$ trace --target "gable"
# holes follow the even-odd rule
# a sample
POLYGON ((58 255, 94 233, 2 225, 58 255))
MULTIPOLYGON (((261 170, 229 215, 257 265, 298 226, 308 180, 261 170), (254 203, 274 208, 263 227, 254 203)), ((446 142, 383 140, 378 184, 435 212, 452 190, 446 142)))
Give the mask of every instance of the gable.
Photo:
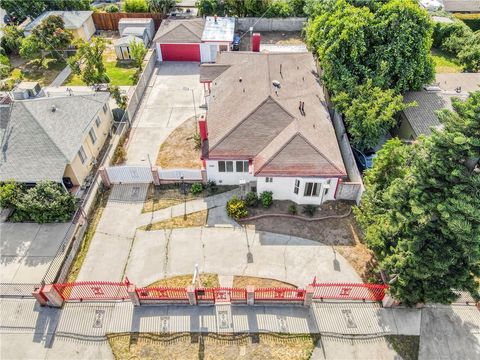
POLYGON ((155 41, 162 43, 201 43, 201 38, 188 29, 184 24, 180 24, 174 28, 161 36, 155 41))
POLYGON ((276 154, 259 169, 255 173, 256 176, 340 176, 344 174, 336 167, 322 154, 307 141, 301 135, 297 134, 276 154))
POLYGON ((221 156, 239 156, 254 157, 285 129, 294 119, 294 118, 275 101, 271 97, 267 97, 267 99, 263 102, 238 125, 217 144, 210 149, 210 157, 221 156))

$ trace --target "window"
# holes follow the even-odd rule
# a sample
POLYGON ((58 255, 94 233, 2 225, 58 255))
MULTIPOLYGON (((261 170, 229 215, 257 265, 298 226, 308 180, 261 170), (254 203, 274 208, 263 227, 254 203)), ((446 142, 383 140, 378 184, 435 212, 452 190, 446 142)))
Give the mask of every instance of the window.
POLYGON ((295 180, 294 193, 298 195, 299 192, 300 182, 299 180, 295 180))
POLYGON ((95 132, 93 128, 89 131, 89 135, 93 145, 94 143, 95 145, 95 143, 97 139, 96 133, 95 132))
POLYGON ((84 150, 83 146, 81 146, 78 152, 78 155, 82 163, 83 164, 84 164, 87 158, 86 154, 84 150))
POLYGON ((318 183, 307 182, 305 185, 304 196, 313 196, 318 197, 320 193, 320 189, 321 185, 318 183))
POLYGON ((236 161, 236 172, 248 172, 249 170, 249 162, 247 161, 236 161))
POLYGON ((100 117, 98 115, 95 121, 96 127, 99 128, 101 123, 100 117))
POLYGON ((266 177, 265 180, 266 183, 272 183, 273 182, 273 178, 271 177, 266 177))
POLYGON ((219 172, 233 172, 233 161, 220 161, 218 162, 219 172))
POLYGON ((107 104, 104 104, 103 107, 103 112, 106 113, 107 111, 107 107, 108 109, 107 104))

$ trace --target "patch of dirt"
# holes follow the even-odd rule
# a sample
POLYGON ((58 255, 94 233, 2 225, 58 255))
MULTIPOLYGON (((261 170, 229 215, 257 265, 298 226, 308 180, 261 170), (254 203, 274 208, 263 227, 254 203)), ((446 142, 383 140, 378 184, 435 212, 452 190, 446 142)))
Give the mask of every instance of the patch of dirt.
MULTIPOLYGON (((157 281, 147 286, 148 287, 179 287, 184 288, 192 284, 193 274, 188 275, 182 275, 165 278, 157 281)), ((197 279, 197 283, 196 286, 209 287, 220 287, 220 283, 217 274, 207 273, 201 273, 200 276, 200 283, 197 279)))
MULTIPOLYGON (((260 44, 265 44, 288 45, 300 45, 304 44, 304 41, 301 32, 278 32, 261 32, 260 44)), ((251 35, 247 34, 241 39, 240 48, 241 51, 250 51, 250 36, 251 35)))
POLYGON ((194 135, 197 130, 197 126, 195 118, 194 116, 186 121, 172 132, 161 146, 157 157, 156 164, 158 166, 165 169, 174 168, 187 168, 198 169, 202 167, 202 162, 200 158, 201 154, 200 149, 195 149, 195 144, 194 135))
POLYGON ((273 279, 257 277, 245 276, 233 276, 233 288, 245 288, 249 285, 254 286, 257 288, 270 288, 274 287, 283 288, 290 288, 295 289, 298 287, 289 283, 288 283, 273 279))
POLYGON ((187 214, 185 219, 183 215, 175 217, 165 220, 146 225, 139 228, 140 230, 151 231, 157 230, 178 228, 195 227, 205 226, 208 216, 208 210, 204 210, 197 212, 187 214))
MULTIPOLYGON (((249 216, 254 216, 266 214, 289 214, 289 207, 293 205, 298 210, 296 215, 308 217, 303 211, 304 205, 298 205, 292 201, 286 200, 274 200, 269 208, 264 208, 259 201, 258 207, 249 207, 249 216)), ((351 209, 352 203, 347 201, 328 201, 319 206, 313 217, 322 217, 336 215, 343 215, 348 213, 351 209)))
POLYGON ((229 360, 238 359, 261 360, 265 359, 274 360, 300 360, 309 359, 319 337, 318 335, 303 334, 295 335, 270 333, 266 334, 253 333, 249 334, 225 334, 170 333, 166 334, 140 333, 122 333, 120 334, 107 334, 108 341, 112 349, 115 359, 119 360, 136 359, 160 359, 177 360, 202 359, 209 360, 218 359, 229 360))

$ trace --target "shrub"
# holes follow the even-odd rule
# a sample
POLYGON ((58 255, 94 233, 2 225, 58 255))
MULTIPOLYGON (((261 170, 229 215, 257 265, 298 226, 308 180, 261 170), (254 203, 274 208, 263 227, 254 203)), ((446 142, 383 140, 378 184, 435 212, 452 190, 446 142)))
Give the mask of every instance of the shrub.
POLYGON ((252 207, 256 207, 258 204, 258 199, 259 201, 257 194, 254 192, 249 192, 246 194, 245 201, 247 206, 252 207))
POLYGON ((267 208, 271 206, 273 201, 273 192, 269 191, 265 191, 261 193, 260 196, 261 201, 264 208, 267 208))
POLYGON ((0 207, 5 208, 12 208, 17 200, 21 192, 21 189, 19 185, 12 181, 11 181, 0 184, 0 207))
POLYGON ((75 198, 64 189, 60 184, 50 181, 42 181, 34 187, 29 189, 20 196, 15 203, 14 212, 11 217, 11 220, 16 222, 31 221, 39 223, 65 222, 71 219, 75 210, 75 198))
POLYGON ((197 183, 193 183, 190 189, 190 192, 194 195, 200 194, 203 190, 203 184, 201 183, 195 182, 197 183))
POLYGON ((112 159, 112 164, 115 164, 113 165, 124 163, 126 160, 126 151, 123 145, 119 143, 116 148, 112 159))
POLYGON ((0 79, 3 79, 9 76, 11 69, 11 64, 8 57, 6 55, 0 54, 0 79))
POLYGON ((123 6, 123 9, 125 12, 136 13, 148 12, 148 5, 145 0, 126 0, 123 6))
POLYGON ((197 131, 196 131, 193 136, 194 144, 194 148, 197 152, 198 151, 201 149, 201 140, 200 133, 197 131))
POLYGON ((317 206, 309 204, 304 206, 302 212, 308 216, 311 217, 314 215, 317 209, 317 206))
POLYGON ((458 13, 453 16, 462 21, 474 31, 476 31, 480 30, 480 14, 468 14, 458 13))
POLYGON ((209 195, 215 194, 218 190, 218 187, 215 181, 213 180, 209 180, 206 185, 207 191, 209 195))
POLYGON ((105 12, 110 13, 114 13, 119 12, 119 10, 118 6, 114 5, 109 5, 104 8, 105 12))
POLYGON ((6 55, 13 54, 18 55, 22 42, 24 35, 23 31, 17 27, 12 25, 4 26, 2 30, 3 32, 3 36, 0 41, 0 45, 5 51, 6 55))
POLYGON ((281 18, 285 18, 291 16, 292 11, 290 7, 289 3, 283 0, 276 0, 270 4, 266 14, 268 18, 269 17, 274 18, 280 17, 281 18))
POLYGON ((297 213, 297 208, 295 204, 290 204, 292 205, 289 205, 288 209, 288 213, 292 215, 296 215, 297 213))
POLYGON ((237 197, 234 197, 227 201, 226 209, 228 216, 236 220, 248 216, 248 210, 246 206, 245 202, 237 197))

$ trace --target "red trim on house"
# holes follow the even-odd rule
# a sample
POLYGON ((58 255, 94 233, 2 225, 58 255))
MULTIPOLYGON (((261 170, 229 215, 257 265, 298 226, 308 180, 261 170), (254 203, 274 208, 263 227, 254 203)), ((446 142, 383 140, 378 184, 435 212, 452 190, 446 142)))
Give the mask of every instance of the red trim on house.
POLYGON ((336 199, 337 194, 340 182, 343 180, 339 177, 337 183, 334 195, 334 199, 336 199))

